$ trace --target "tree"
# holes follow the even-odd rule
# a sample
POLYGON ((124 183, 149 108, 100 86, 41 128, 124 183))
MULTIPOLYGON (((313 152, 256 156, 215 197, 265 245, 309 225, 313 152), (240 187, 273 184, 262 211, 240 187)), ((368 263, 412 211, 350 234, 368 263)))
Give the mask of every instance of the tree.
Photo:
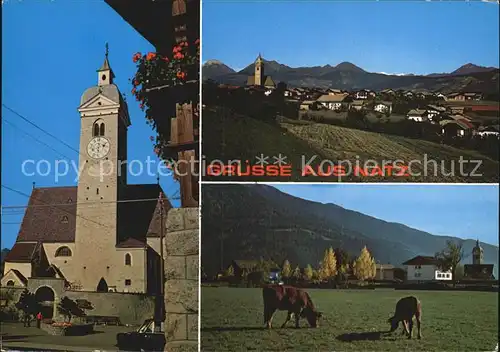
POLYGON ((312 268, 310 264, 308 264, 304 270, 304 278, 309 281, 311 281, 313 278, 314 273, 312 268))
POLYGON ((73 300, 65 296, 61 298, 61 299, 57 306, 58 312, 66 318, 68 322, 71 322, 71 318, 74 316, 81 317, 85 315, 85 313, 83 309, 79 307, 77 303, 73 300))
POLYGON ((453 285, 455 285, 457 268, 459 264, 463 257, 463 242, 458 243, 448 240, 444 249, 436 253, 435 256, 438 268, 443 271, 451 270, 452 276, 453 285))
POLYGON ((358 279, 362 281, 370 279, 375 277, 376 273, 376 266, 374 258, 370 254, 368 250, 365 245, 361 251, 360 255, 355 261, 353 267, 353 273, 358 279))
POLYGON ((350 261, 349 254, 348 252, 347 252, 343 249, 339 247, 338 247, 334 249, 335 255, 335 256, 337 263, 337 271, 340 271, 340 268, 344 265, 348 265, 350 261))
POLYGON ((322 280, 329 280, 335 276, 336 276, 337 270, 336 259, 335 254, 332 247, 331 249, 331 247, 325 251, 324 257, 320 265, 319 273, 321 281, 322 280))
POLYGON ((77 306, 84 311, 84 315, 86 315, 86 311, 94 309, 94 308, 91 302, 85 299, 77 299, 76 302, 77 306))
POLYGON ((234 269, 232 265, 230 266, 229 266, 225 273, 225 276, 230 277, 234 276, 234 269))
POLYGON ((281 273, 283 278, 286 279, 290 278, 292 274, 292 271, 290 263, 288 260, 285 260, 283 264, 282 273, 281 273))
POLYGON ((39 305, 35 298, 35 295, 26 289, 24 289, 20 296, 18 302, 14 305, 18 310, 22 312, 24 325, 29 327, 30 323, 30 316, 36 315, 39 310, 39 305))
POLYGON ((292 277, 296 280, 300 280, 301 278, 301 271, 299 266, 297 265, 293 272, 292 277))

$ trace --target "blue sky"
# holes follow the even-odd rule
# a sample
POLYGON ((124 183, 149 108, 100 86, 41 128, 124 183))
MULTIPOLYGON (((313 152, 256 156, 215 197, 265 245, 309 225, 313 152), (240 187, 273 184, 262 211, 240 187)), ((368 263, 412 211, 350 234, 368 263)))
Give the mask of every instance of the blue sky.
POLYGON ((273 186, 286 193, 302 198, 323 203, 333 203, 348 209, 354 210, 386 221, 402 223, 410 227, 425 231, 435 235, 444 235, 453 236, 465 239, 476 239, 491 244, 498 245, 499 223, 499 185, 381 185, 356 184, 336 185, 273 185, 273 186))
MULTIPOLYGON (((109 59, 116 77, 115 82, 127 98, 132 123, 128 133, 128 159, 145 161, 147 157, 157 161, 149 137, 154 134, 144 117, 130 91, 132 87, 128 79, 135 75, 135 65, 132 61, 132 56, 136 51, 146 52, 155 49, 103 1, 8 1, 2 5, 2 103, 13 109, 77 150, 79 146, 80 118, 77 110, 81 96, 85 89, 97 84, 97 70, 104 61, 105 43, 109 42, 109 59)), ((54 166, 55 159, 78 160, 78 153, 45 134, 2 107, 2 118, 56 150, 52 150, 7 124, 2 122, 2 184, 30 195, 33 181, 40 187, 75 185, 75 172, 55 182, 54 171, 45 177, 39 176, 32 177, 24 176, 21 170, 22 161, 29 159, 39 160, 46 159, 54 166)), ((15 240, 23 214, 2 216, 2 246, 10 247, 15 240)), ((2 188, 2 206, 27 205, 27 198, 2 188)), ((167 196, 178 191, 178 184, 167 176, 159 180, 167 196)), ((128 175, 128 183, 156 183, 156 176, 135 176, 128 175)), ((177 200, 172 202, 175 207, 179 205, 177 200)))
POLYGON ((438 72, 450 72, 469 62, 480 65, 499 67, 499 6, 494 3, 455 1, 438 2, 414 1, 275 1, 263 2, 204 0, 203 5, 202 60, 217 59, 235 69, 242 69, 254 61, 260 51, 267 60, 274 60, 293 67, 305 66, 334 65, 344 61, 351 62, 370 72, 405 73, 425 74, 438 72))

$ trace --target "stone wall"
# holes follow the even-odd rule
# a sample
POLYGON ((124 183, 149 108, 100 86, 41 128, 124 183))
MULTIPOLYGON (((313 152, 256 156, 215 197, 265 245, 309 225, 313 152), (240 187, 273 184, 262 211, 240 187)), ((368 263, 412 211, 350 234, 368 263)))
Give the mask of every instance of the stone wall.
POLYGON ((199 284, 199 208, 174 208, 168 212, 166 224, 167 230, 164 244, 166 253, 164 270, 165 274, 165 301, 166 317, 165 330, 166 340, 165 351, 198 351, 198 306, 199 284))
MULTIPOLYGON (((55 304, 57 305, 61 297, 66 296, 73 300, 80 299, 85 299, 91 302, 95 309, 87 311, 87 315, 112 316, 118 316, 122 324, 139 325, 143 323, 145 319, 152 319, 154 312, 154 297, 143 295, 145 294, 121 293, 115 293, 111 292, 105 293, 78 291, 62 291, 57 294, 57 298, 55 304)), ((24 288, 8 288, 2 287, 0 291, 2 299, 7 299, 8 310, 15 309, 14 305, 17 303, 24 288)), ((56 309, 56 319, 63 318, 58 316, 56 309)))
POLYGON ((139 325, 143 323, 145 319, 151 319, 154 314, 154 297, 143 295, 145 294, 123 293, 117 293, 111 292, 105 293, 78 291, 67 291, 63 294, 74 300, 79 299, 86 299, 92 303, 94 309, 87 311, 87 315, 110 316, 117 316, 122 324, 139 325))

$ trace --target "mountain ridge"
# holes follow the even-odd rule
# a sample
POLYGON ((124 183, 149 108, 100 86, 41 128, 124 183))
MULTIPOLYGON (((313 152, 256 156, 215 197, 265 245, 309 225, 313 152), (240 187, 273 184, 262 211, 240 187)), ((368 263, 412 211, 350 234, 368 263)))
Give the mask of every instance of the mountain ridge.
MULTIPOLYGON (((323 88, 354 89, 369 89, 378 90, 387 88, 398 89, 427 90, 448 92, 466 89, 473 91, 479 91, 494 94, 499 94, 499 68, 481 66, 468 63, 449 73, 432 73, 427 75, 410 73, 402 74, 393 74, 369 72, 350 62, 341 62, 335 66, 329 65, 306 67, 291 67, 274 60, 264 60, 266 74, 272 76, 275 82, 284 81, 290 86, 305 86, 323 88)), ((250 64, 240 71, 236 71, 219 61, 220 65, 208 65, 204 64, 202 72, 204 80, 211 79, 222 83, 238 85, 246 84, 247 77, 254 74, 254 63, 250 64)))

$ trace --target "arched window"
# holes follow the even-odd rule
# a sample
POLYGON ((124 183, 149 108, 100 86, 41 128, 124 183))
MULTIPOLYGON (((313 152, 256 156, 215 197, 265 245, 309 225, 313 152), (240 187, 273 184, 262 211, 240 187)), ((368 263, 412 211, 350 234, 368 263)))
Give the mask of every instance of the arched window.
POLYGON ((105 134, 105 125, 106 124, 102 123, 100 125, 100 131, 99 136, 104 136, 105 134))
POLYGON ((68 256, 72 256, 72 253, 69 247, 65 246, 64 246, 62 247, 61 247, 56 250, 55 257, 63 256, 68 257, 68 256))
POLYGON ((13 280, 9 280, 6 284, 6 286, 15 286, 15 282, 13 280))
POLYGON ((95 123, 93 127, 93 137, 99 136, 99 124, 97 123, 95 123))
POLYGON ((130 266, 131 264, 131 256, 128 252, 125 256, 125 265, 130 266))

